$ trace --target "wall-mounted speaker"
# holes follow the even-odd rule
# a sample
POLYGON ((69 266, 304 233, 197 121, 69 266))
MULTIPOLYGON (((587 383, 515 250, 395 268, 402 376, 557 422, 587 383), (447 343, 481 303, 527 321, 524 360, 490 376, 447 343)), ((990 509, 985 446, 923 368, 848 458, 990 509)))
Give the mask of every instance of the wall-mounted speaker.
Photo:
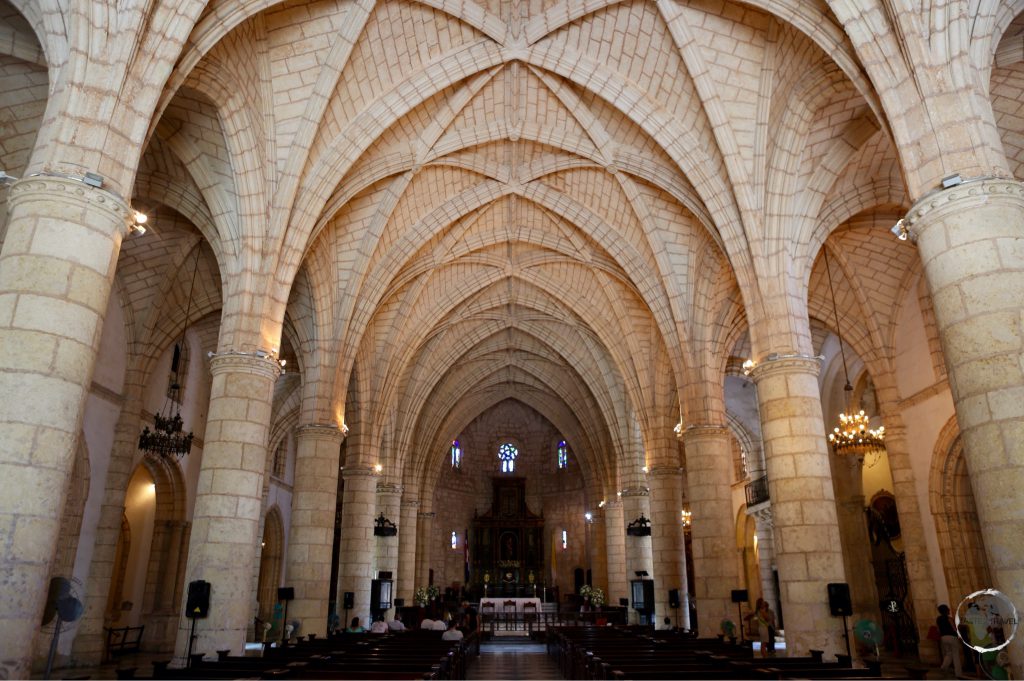
POLYGON ((740 589, 736 590, 731 590, 731 601, 734 603, 743 603, 748 601, 749 597, 748 590, 744 589, 740 589))
POLYGON ((343 597, 343 609, 350 610, 354 608, 354 592, 344 592, 343 597))
POLYGON ((186 607, 186 616, 192 618, 204 618, 208 616, 210 602, 211 584, 203 580, 197 580, 189 583, 186 607))
POLYGON ((849 585, 845 583, 828 583, 827 590, 831 615, 836 616, 852 616, 852 608, 849 585))
POLYGON ((395 598, 394 601, 394 607, 399 608, 404 607, 405 603, 403 598, 395 598))
POLYGON ((294 591, 294 587, 282 587, 277 590, 278 601, 289 601, 294 600, 295 596, 294 591))
POLYGON ((622 607, 628 607, 629 605, 629 599, 627 598, 619 598, 619 606, 622 607))
POLYGON ((668 592, 669 607, 675 609, 681 607, 680 593, 678 589, 670 589, 668 592))

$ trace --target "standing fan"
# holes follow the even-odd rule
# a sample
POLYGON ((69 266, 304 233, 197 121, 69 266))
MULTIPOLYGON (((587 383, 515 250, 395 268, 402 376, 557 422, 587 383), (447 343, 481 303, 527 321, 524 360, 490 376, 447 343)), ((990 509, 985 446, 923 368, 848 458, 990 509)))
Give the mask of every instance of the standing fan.
POLYGON ((876 660, 879 656, 878 649, 878 643, 882 636, 882 632, 878 625, 872 620, 864 619, 857 622, 854 626, 854 632, 857 639, 862 642, 874 648, 876 660))
POLYGON ((42 625, 45 626, 55 620, 51 642, 43 679, 49 679, 63 623, 71 623, 77 621, 83 613, 84 607, 77 594, 77 583, 63 577, 53 577, 50 582, 47 598, 43 614, 42 625))

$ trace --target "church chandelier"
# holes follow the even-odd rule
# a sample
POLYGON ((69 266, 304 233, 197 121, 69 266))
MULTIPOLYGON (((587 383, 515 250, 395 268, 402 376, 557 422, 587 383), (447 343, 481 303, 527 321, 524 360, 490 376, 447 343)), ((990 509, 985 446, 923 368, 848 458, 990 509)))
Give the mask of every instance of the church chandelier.
POLYGON ((837 333, 843 365, 845 381, 844 390, 847 408, 845 412, 839 413, 839 423, 828 436, 829 442, 835 454, 843 456, 856 456, 862 460, 870 452, 878 452, 884 448, 884 426, 874 429, 870 425, 870 418, 863 409, 853 406, 853 388, 850 382, 843 341, 840 329, 836 302, 827 249, 826 247, 823 251, 837 333))
POLYGON ((172 357, 171 368, 173 378, 162 409, 154 417, 153 430, 146 426, 139 437, 139 450, 145 453, 169 458, 173 456, 182 457, 190 453, 194 436, 193 432, 183 432, 183 419, 180 415, 181 388, 179 380, 181 356, 189 321, 195 282, 198 270, 200 247, 197 243, 196 254, 186 310, 185 321, 179 343, 175 344, 172 357))

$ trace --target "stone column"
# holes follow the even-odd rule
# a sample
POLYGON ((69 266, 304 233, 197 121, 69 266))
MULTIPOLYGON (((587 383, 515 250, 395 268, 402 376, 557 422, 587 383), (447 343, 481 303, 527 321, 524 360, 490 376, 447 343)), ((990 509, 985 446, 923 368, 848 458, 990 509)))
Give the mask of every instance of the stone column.
POLYGON ((343 600, 344 592, 354 592, 354 610, 348 614, 349 619, 358 616, 364 626, 369 626, 370 608, 370 593, 373 564, 375 560, 373 527, 376 504, 377 477, 372 469, 350 466, 344 469, 344 496, 342 514, 341 541, 339 560, 339 601, 343 600))
POLYGON ((623 504, 621 500, 617 499, 607 501, 604 507, 606 537, 608 584, 607 601, 610 605, 617 606, 620 598, 628 598, 630 595, 626 569, 626 543, 623 504))
MULTIPOLYGON (((193 652, 213 656, 217 650, 228 649, 235 655, 242 655, 246 631, 252 623, 252 569, 259 557, 259 538, 263 478, 266 461, 273 385, 281 369, 276 360, 247 353, 221 352, 211 359, 212 381, 204 451, 198 480, 185 583, 203 579, 211 584, 210 613, 197 628, 193 652)), ((184 656, 188 650, 191 622, 183 605, 175 652, 179 662, 185 662, 184 656)))
MULTIPOLYGON (((1020 443, 1024 428, 1024 327, 1021 312, 1021 293, 1024 289, 1024 185, 1014 180, 993 179, 970 182, 921 198, 907 215, 906 223, 917 244, 932 299, 964 447, 964 455, 970 477, 994 586, 1024 610, 1024 553, 1021 549, 1021 529, 1024 525, 1024 505, 1018 501, 1024 485, 1024 450, 1020 443)), ((1024 675, 1024 636, 1018 635, 1008 647, 1015 677, 1024 675)))
MULTIPOLYGON (((393 577, 398 575, 399 544, 402 530, 399 526, 399 535, 390 537, 374 537, 376 558, 375 563, 377 573, 384 571, 392 572, 393 577)), ((376 487, 377 498, 376 503, 377 515, 383 514, 389 521, 399 524, 400 516, 401 486, 393 483, 379 482, 376 487)), ((387 615, 394 611, 389 609, 387 615)))
POLYGON ((43 608, 87 391, 90 386, 121 240, 125 234, 129 209, 119 197, 73 180, 54 177, 31 177, 17 182, 9 189, 7 230, 0 257, 0 393, 6 397, 0 404, 0 475, 5 492, 0 498, 0 619, 0 676, 27 678, 43 608))
POLYGON ((846 581, 817 378, 820 363, 817 358, 793 355, 762 360, 753 370, 761 416, 766 465, 775 531, 775 548, 780 584, 787 650, 793 655, 805 655, 809 649, 820 649, 831 655, 845 651, 841 619, 830 615, 826 584, 846 581))
POLYGON ((866 521, 862 474, 863 464, 861 459, 855 456, 833 455, 831 459, 836 502, 837 519, 843 548, 844 566, 850 588, 851 601, 853 612, 852 622, 867 618, 878 620, 878 596, 871 564, 871 553, 866 521))
POLYGON ((399 544, 398 572, 397 576, 396 591, 398 597, 404 599, 406 606, 412 606, 416 584, 416 560, 419 502, 416 497, 406 493, 402 497, 401 505, 398 540, 399 544))
POLYGON ((694 568, 694 595, 698 629, 701 636, 714 636, 720 632, 720 623, 724 619, 736 620, 735 606, 731 601, 731 590, 740 587, 735 545, 735 524, 732 505, 731 481, 732 455, 729 428, 719 425, 695 425, 687 428, 681 434, 684 444, 689 504, 692 515, 691 533, 694 568))
POLYGON ((288 618, 300 620, 302 634, 316 633, 320 638, 326 635, 327 627, 335 512, 341 444, 345 435, 335 424, 310 424, 301 426, 296 431, 296 454, 292 500, 291 522, 286 554, 285 583, 295 588, 295 599, 289 604, 288 618))
POLYGON ((762 592, 762 597, 767 601, 774 612, 779 614, 779 600, 774 577, 775 560, 774 555, 774 530, 770 505, 765 505, 754 513, 756 530, 760 581, 762 592))
POLYGON ((684 607, 687 597, 684 530, 681 517, 682 503, 682 485, 681 472, 678 466, 653 467, 649 474, 651 519, 652 523, 652 543, 654 574, 659 577, 656 586, 656 622, 659 626, 665 617, 670 617, 674 626, 689 627, 689 609, 684 607), (680 609, 670 608, 667 592, 671 589, 678 589, 680 597, 680 609))
MULTIPOLYGON (((627 582, 637 578, 634 574, 638 571, 646 571, 655 582, 655 595, 657 604, 658 593, 661 589, 660 576, 654 571, 652 544, 652 536, 625 536, 625 574, 627 582)), ((651 515, 649 490, 645 487, 633 487, 621 490, 621 497, 625 524, 627 525, 642 516, 650 520, 651 515)), ((636 612, 630 609, 630 618, 637 617, 636 612)), ((631 595, 627 589, 627 596, 631 595)))
POLYGON ((592 585, 602 587, 607 597, 610 596, 608 585, 607 541, 605 521, 603 510, 600 509, 592 512, 592 518, 589 524, 590 565, 592 572, 592 585))
POLYGON ((429 574, 432 562, 432 542, 433 522, 436 514, 428 510, 418 512, 417 535, 417 558, 416 579, 413 589, 428 586, 429 574))

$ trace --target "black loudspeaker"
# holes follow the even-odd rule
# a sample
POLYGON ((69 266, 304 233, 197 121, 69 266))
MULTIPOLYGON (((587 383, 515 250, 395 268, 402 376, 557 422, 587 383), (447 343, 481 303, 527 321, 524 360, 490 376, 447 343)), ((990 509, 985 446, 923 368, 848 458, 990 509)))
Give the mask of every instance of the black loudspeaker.
POLYGON ((669 607, 675 609, 681 607, 681 603, 679 589, 670 589, 668 592, 669 607))
POLYGON ((394 601, 394 607, 399 608, 404 607, 404 599, 402 598, 395 598, 394 601))
POLYGON ((211 586, 209 582, 202 580, 197 580, 189 583, 186 610, 186 616, 192 618, 204 618, 208 616, 210 600, 211 586))
POLYGON ((622 607, 628 607, 629 605, 629 599, 627 598, 620 598, 619 601, 619 606, 622 607))
POLYGON ((354 592, 344 592, 343 597, 343 609, 349 610, 354 608, 354 592))
POLYGON ((279 601, 289 601, 294 600, 295 596, 293 587, 282 587, 277 589, 277 596, 279 601))
POLYGON ((832 616, 852 616, 852 608, 849 585, 845 583, 829 583, 827 586, 828 597, 830 610, 832 616))
POLYGON ((749 600, 748 590, 744 589, 737 590, 731 590, 731 601, 734 603, 743 603, 749 600))

